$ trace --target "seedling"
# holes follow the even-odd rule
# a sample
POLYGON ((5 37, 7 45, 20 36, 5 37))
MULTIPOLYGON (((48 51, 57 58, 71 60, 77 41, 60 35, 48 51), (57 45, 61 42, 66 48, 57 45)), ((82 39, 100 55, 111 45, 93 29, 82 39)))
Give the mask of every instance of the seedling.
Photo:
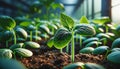
POLYGON ((71 46, 72 44, 71 49, 71 59, 73 63, 74 61, 74 57, 75 51, 74 53, 75 49, 74 51, 75 48, 74 43, 74 37, 75 33, 82 35, 90 36, 95 34, 95 30, 91 25, 85 24, 87 25, 83 24, 77 24, 76 26, 72 18, 62 13, 61 14, 61 18, 60 16, 61 24, 62 24, 64 28, 62 28, 58 29, 54 36, 54 44, 53 44, 55 48, 60 49, 61 49, 67 46, 71 40, 71 46))
POLYGON ((106 30, 106 33, 110 32, 109 31, 108 26, 107 28, 106 23, 111 22, 110 18, 108 17, 100 17, 102 18, 97 18, 93 20, 93 22, 98 24, 101 25, 105 26, 106 30))
MULTIPOLYGON (((15 20, 8 16, 0 16, 0 27, 5 30, 8 30, 13 32, 14 40, 14 44, 16 44, 16 36, 15 32, 13 28, 16 26, 16 22, 14 21, 15 20)), ((4 33, 7 35, 11 33, 9 32, 4 33)), ((7 40, 6 45, 8 45, 7 43, 9 42, 7 40)), ((7 46, 7 47, 8 47, 9 46, 7 46)))
POLYGON ((80 53, 89 54, 93 54, 91 53, 95 50, 94 49, 93 47, 86 47, 82 49, 78 52, 80 53))

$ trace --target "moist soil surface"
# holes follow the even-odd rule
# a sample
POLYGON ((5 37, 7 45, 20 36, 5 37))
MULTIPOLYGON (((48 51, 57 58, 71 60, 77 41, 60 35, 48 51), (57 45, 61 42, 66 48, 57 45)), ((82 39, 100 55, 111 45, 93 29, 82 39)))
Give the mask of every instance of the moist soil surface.
MULTIPOLYGON (((48 48, 45 46, 41 46, 41 48, 36 50, 37 49, 33 50, 35 49, 32 50, 34 54, 32 57, 19 59, 19 61, 20 61, 29 69, 61 69, 65 66, 71 63, 72 63, 71 60, 70 55, 66 53, 62 52, 64 53, 61 53, 57 50, 48 48)), ((95 63, 99 64, 103 66, 107 69, 120 69, 120 65, 119 64, 115 64, 108 61, 104 58, 104 55, 100 55, 84 54, 76 54, 75 57, 75 62, 79 62, 88 63, 88 62, 95 63)))

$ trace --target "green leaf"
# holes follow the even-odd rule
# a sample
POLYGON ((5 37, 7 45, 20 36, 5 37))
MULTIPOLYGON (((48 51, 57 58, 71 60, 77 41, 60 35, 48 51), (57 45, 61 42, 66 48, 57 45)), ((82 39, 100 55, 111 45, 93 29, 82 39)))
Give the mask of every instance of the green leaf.
POLYGON ((25 27, 27 27, 32 24, 31 21, 24 21, 22 22, 18 25, 25 27))
POLYGON ((82 16, 80 20, 80 23, 87 24, 89 24, 89 22, 87 18, 85 17, 87 16, 82 16))
POLYGON ((60 18, 61 22, 61 23, 64 27, 69 28, 70 28, 70 29, 74 27, 74 22, 72 18, 62 13, 61 14, 60 18))
POLYGON ((33 54, 30 50, 22 48, 17 48, 13 50, 15 51, 14 52, 20 56, 25 57, 31 57, 33 54))
POLYGON ((49 28, 45 25, 41 25, 40 27, 39 25, 39 30, 44 33, 49 33, 50 32, 49 28))
POLYGON ((10 30, 14 28, 16 25, 16 24, 15 20, 8 16, 0 16, 0 26, 4 29, 10 30))
POLYGON ((63 69, 83 69, 84 63, 80 62, 75 62, 77 63, 73 63, 63 67, 63 69))
POLYGON ((94 50, 94 48, 92 47, 87 47, 82 49, 81 48, 80 53, 89 54, 93 52, 94 50))
POLYGON ((59 8, 63 10, 64 10, 64 5, 60 3, 52 3, 52 8, 55 9, 59 8))
POLYGON ((54 44, 55 48, 60 49, 64 48, 66 45, 67 47, 67 45, 71 40, 72 35, 71 32, 70 32, 67 30, 62 28, 60 29, 56 32, 56 33, 54 37, 54 44))
POLYGON ((107 60, 108 60, 114 63, 119 63, 120 65, 120 51, 116 51, 111 53, 107 56, 107 60))
POLYGON ((108 22, 112 22, 111 21, 109 17, 100 17, 102 18, 97 18, 93 20, 93 22, 98 24, 102 25, 108 22))
POLYGON ((50 38, 47 42, 48 47, 50 47, 51 48, 54 44, 54 37, 50 38))
POLYGON ((91 36, 96 34, 95 30, 91 25, 85 24, 80 24, 76 25, 74 29, 77 34, 82 35, 91 36))
POLYGON ((113 52, 120 51, 120 48, 114 48, 110 51, 113 52))

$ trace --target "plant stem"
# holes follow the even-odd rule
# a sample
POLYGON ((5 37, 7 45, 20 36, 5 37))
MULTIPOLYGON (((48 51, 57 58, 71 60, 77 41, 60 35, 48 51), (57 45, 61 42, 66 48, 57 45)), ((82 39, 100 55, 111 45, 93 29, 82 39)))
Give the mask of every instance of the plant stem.
POLYGON ((82 36, 80 34, 79 38, 80 36, 80 48, 82 48, 82 36))
POLYGON ((62 49, 60 49, 60 53, 62 53, 62 49))
POLYGON ((13 30, 14 42, 15 45, 17 42, 16 38, 16 34, 14 30, 13 30))
MULTIPOLYGON (((36 26, 35 36, 37 37, 38 35, 37 31, 38 31, 37 27, 36 26)), ((35 41, 37 41, 37 38, 36 39, 35 37, 35 41)))
POLYGON ((105 38, 103 42, 103 45, 106 45, 107 39, 105 38))
POLYGON ((6 48, 8 48, 8 39, 6 42, 6 48))
POLYGON ((74 61, 74 56, 75 52, 74 48, 75 50, 74 43, 74 31, 72 31, 72 39, 71 46, 72 44, 71 49, 71 56, 72 64, 74 61))
POLYGON ((30 41, 32 41, 32 31, 30 31, 30 41))
POLYGON ((108 27, 104 27, 106 28, 106 33, 108 33, 108 27))
POLYGON ((69 43, 66 47, 66 52, 69 53, 69 43))

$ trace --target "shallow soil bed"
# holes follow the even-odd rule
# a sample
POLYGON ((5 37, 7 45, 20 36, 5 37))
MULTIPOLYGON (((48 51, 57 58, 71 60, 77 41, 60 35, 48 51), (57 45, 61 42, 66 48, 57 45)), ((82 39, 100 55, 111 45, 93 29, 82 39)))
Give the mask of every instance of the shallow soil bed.
MULTIPOLYGON (((43 48, 45 47, 42 48, 37 50, 33 50, 34 54, 33 56, 29 58, 25 58, 19 59, 28 69, 62 69, 63 67, 64 66, 65 66, 71 63, 70 57, 71 56, 66 53, 60 53, 56 50, 51 49, 47 48, 43 48)), ((102 65, 107 69, 120 69, 120 65, 119 64, 115 64, 110 62, 103 58, 105 57, 103 55, 99 55, 83 54, 76 54, 75 57, 75 62, 82 62, 86 63, 89 62, 96 63, 102 65)))

